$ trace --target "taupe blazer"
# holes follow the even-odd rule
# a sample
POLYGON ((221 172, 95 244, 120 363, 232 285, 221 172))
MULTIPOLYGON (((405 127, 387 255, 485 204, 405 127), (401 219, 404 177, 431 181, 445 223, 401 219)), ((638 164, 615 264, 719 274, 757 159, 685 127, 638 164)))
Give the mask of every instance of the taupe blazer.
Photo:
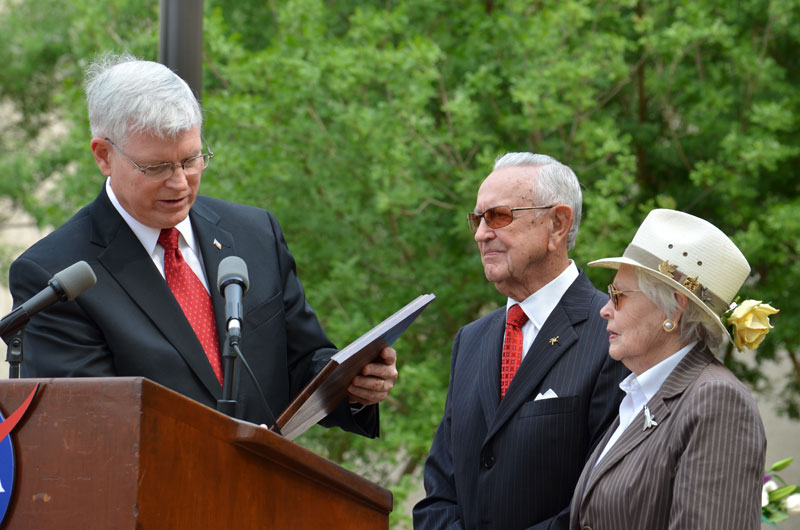
POLYGON ((760 528, 761 500, 766 444, 764 429, 754 400, 746 387, 706 349, 695 348, 679 363, 647 405, 657 425, 645 429, 644 411, 639 413, 599 464, 597 460, 619 422, 617 418, 589 459, 578 482, 572 501, 570 526, 571 530, 660 530, 732 530, 760 528))

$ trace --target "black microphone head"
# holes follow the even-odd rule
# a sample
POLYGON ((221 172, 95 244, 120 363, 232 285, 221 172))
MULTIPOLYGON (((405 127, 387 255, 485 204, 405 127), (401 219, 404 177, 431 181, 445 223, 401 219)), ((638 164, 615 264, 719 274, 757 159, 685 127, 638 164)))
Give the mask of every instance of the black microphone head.
POLYGON ((55 274, 49 284, 54 287, 62 300, 73 300, 79 295, 89 288, 96 284, 96 277, 90 265, 84 261, 79 261, 55 274))
POLYGON ((231 282, 238 282, 242 287, 242 294, 244 295, 249 287, 249 278, 246 264, 242 259, 236 256, 228 256, 221 261, 218 269, 217 284, 220 293, 224 296, 224 287, 231 282))

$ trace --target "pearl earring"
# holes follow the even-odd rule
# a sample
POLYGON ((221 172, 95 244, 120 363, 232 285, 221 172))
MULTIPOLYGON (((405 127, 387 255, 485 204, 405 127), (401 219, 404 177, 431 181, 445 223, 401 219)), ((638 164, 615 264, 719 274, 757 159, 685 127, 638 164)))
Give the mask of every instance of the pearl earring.
POLYGON ((670 319, 665 319, 662 325, 662 327, 665 332, 669 333, 675 330, 675 322, 670 319))

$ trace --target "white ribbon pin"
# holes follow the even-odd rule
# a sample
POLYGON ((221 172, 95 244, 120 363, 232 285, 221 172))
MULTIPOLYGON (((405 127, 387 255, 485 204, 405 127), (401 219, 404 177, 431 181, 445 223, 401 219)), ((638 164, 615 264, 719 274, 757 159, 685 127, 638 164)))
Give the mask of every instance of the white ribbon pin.
POLYGON ((647 406, 644 406, 644 422, 643 431, 649 428, 654 427, 658 425, 654 418, 651 414, 647 406))

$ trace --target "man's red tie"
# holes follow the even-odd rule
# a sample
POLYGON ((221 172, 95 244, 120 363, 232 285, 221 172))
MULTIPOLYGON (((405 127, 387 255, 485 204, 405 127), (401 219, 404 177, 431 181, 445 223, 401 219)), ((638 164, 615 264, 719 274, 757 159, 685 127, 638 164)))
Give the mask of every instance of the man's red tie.
POLYGON ((523 335, 521 329, 524 324, 528 320, 527 316, 517 303, 509 308, 507 318, 505 333, 505 338, 503 346, 501 366, 500 397, 503 398, 507 390, 509 385, 521 363, 523 352, 523 335))
POLYGON ((157 242, 164 248, 164 269, 166 281, 183 311, 200 342, 215 374, 221 386, 223 381, 223 376, 218 338, 213 308, 210 295, 200 280, 183 258, 182 254, 178 247, 179 232, 175 227, 168 229, 162 229, 157 242))

